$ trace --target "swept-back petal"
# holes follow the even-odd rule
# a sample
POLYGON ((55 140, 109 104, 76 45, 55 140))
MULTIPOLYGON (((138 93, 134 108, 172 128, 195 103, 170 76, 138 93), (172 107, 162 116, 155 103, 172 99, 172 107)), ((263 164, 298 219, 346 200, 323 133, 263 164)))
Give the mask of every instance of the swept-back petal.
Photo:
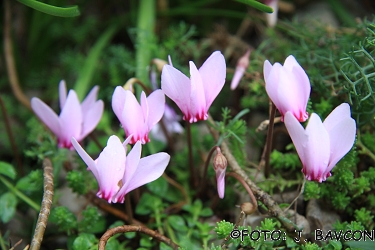
POLYGON ((327 177, 324 174, 328 166, 330 155, 330 139, 329 135, 322 122, 320 118, 317 114, 313 113, 310 118, 308 124, 306 128, 306 133, 308 137, 305 152, 305 160, 306 158, 305 167, 305 172, 306 179, 311 180, 315 180, 321 182, 327 177))
POLYGON ((165 108, 165 98, 164 94, 162 90, 155 90, 155 91, 151 93, 147 99, 149 109, 147 125, 149 130, 158 122, 160 121, 163 116, 165 108))
POLYGON ((178 70, 169 65, 164 65, 161 76, 161 88, 166 95, 175 102, 180 109, 184 115, 188 115, 190 106, 190 96, 191 86, 190 79, 178 70))
POLYGON ((144 137, 144 121, 143 112, 141 107, 134 95, 131 91, 127 90, 125 92, 124 105, 122 113, 120 117, 118 117, 120 121, 124 128, 126 135, 128 136, 133 133, 132 142, 134 142, 144 137))
POLYGON ((125 172, 122 179, 124 186, 127 184, 134 174, 138 166, 140 160, 141 154, 142 146, 140 141, 137 141, 137 142, 128 154, 126 159, 125 172))
POLYGON ((301 67, 293 55, 289 55, 284 62, 284 65, 283 66, 290 71, 292 71, 294 67, 298 67, 302 68, 301 67))
POLYGON ((100 179, 99 186, 101 197, 105 199, 109 202, 111 202, 113 197, 114 197, 120 188, 119 182, 124 174, 125 168, 125 164, 126 156, 124 148, 120 140, 117 136, 113 135, 108 140, 107 145, 100 154, 97 160, 97 164, 98 174, 100 179))
POLYGON ((142 112, 144 119, 144 123, 147 123, 148 118, 149 114, 149 107, 145 92, 143 90, 141 94, 140 104, 142 111, 142 112))
POLYGON ((81 139, 82 139, 92 132, 98 124, 102 116, 104 109, 104 104, 102 100, 99 100, 91 105, 89 109, 85 112, 84 113, 82 108, 83 118, 83 127, 81 135, 81 139))
POLYGON ((279 72, 283 69, 282 68, 281 64, 277 63, 276 62, 273 66, 267 61, 265 61, 264 66, 264 71, 265 85, 266 91, 269 97, 282 114, 284 115, 284 111, 280 110, 282 105, 279 99, 278 89, 280 84, 279 82, 280 76, 279 72))
POLYGON ((287 112, 284 117, 284 122, 286 127, 295 147, 300 159, 303 164, 304 166, 306 162, 305 152, 305 149, 308 137, 307 136, 303 127, 294 116, 291 112, 287 112))
POLYGON ((71 145, 71 137, 80 138, 82 130, 82 122, 83 120, 81 108, 78 98, 74 90, 70 90, 64 106, 60 115, 60 126, 64 129, 61 129, 61 139, 60 143, 62 143, 66 146, 71 145))
POLYGON ((61 80, 59 84, 59 95, 60 109, 62 110, 64 105, 65 105, 66 100, 67 96, 67 93, 66 84, 64 80, 61 80))
POLYGON ((99 176, 97 167, 95 162, 86 152, 77 141, 73 136, 71 139, 71 142, 73 146, 82 159, 86 164, 87 165, 89 170, 91 170, 95 177, 98 181, 98 183, 100 178, 99 176))
POLYGON ((205 119, 206 111, 208 110, 207 107, 205 97, 205 89, 204 89, 200 73, 199 72, 195 65, 192 61, 189 62, 190 68, 191 82, 190 103, 190 109, 192 117, 191 118, 190 122, 205 119))
POLYGON ((61 134, 59 119, 56 113, 48 106, 38 98, 35 97, 31 99, 31 106, 33 110, 35 113, 44 124, 58 137, 60 137, 60 132, 61 134))
POLYGON ((355 140, 356 128, 356 124, 354 120, 350 117, 345 117, 330 130, 327 132, 329 133, 331 149, 330 160, 326 173, 328 174, 341 158, 349 152, 353 145, 355 140))
POLYGON ((133 136, 133 134, 130 134, 123 143, 123 146, 125 150, 126 153, 127 151, 127 146, 130 142, 133 136))
POLYGON ((223 170, 218 170, 216 171, 217 187, 218 194, 219 198, 223 199, 224 198, 225 190, 225 173, 226 173, 225 169, 223 170))
POLYGON ((270 75, 273 67, 271 63, 267 60, 264 63, 263 67, 263 71, 264 79, 266 83, 268 82, 268 78, 270 75))
POLYGON ((226 64, 224 56, 222 55, 220 51, 214 51, 210 56, 203 64, 199 69, 199 71, 202 81, 204 90, 205 98, 206 110, 208 110, 214 100, 220 92, 223 87, 225 83, 226 75, 226 64))
POLYGON ((121 86, 117 86, 115 89, 115 90, 112 97, 112 108, 115 114, 121 122, 122 112, 125 105, 126 92, 125 91, 121 86))
POLYGON ((140 186, 153 181, 160 177, 164 172, 170 160, 170 156, 166 153, 162 152, 145 157, 140 159, 138 166, 132 177, 127 184, 124 184, 125 188, 125 193, 129 192, 140 186))
POLYGON ((100 87, 96 86, 92 88, 92 89, 86 97, 82 102, 81 104, 82 110, 83 113, 88 112, 90 110, 92 105, 94 105, 97 99, 98 92, 100 87))
POLYGON ((336 107, 326 118, 323 123, 327 130, 327 131, 331 131, 331 130, 345 119, 352 117, 351 116, 349 103, 343 103, 342 104, 336 107))
POLYGON ((307 100, 304 94, 304 90, 301 86, 294 74, 290 71, 282 67, 279 72, 279 83, 277 91, 278 99, 280 103, 280 107, 278 107, 279 111, 284 115, 287 111, 291 111, 296 118, 300 121, 307 119, 305 108, 307 104, 307 100))

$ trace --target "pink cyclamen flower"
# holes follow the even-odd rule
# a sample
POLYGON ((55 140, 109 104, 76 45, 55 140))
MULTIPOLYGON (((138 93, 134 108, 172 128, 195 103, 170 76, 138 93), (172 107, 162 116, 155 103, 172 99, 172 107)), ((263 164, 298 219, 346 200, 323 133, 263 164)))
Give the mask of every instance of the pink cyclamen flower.
POLYGON ((130 152, 126 155, 127 149, 127 145, 131 138, 131 136, 126 139, 124 143, 121 143, 120 139, 114 135, 109 138, 106 146, 95 161, 91 158, 74 138, 72 138, 72 143, 77 152, 92 172, 97 180, 98 181, 99 189, 97 196, 106 200, 110 203, 114 203, 118 202, 123 203, 125 195, 131 191, 147 183, 154 181, 162 175, 169 163, 170 157, 167 153, 158 153, 142 158, 141 158, 141 150, 142 146, 140 140, 136 143, 130 152))
POLYGON ((217 185, 217 189, 219 197, 219 198, 223 199, 224 198, 225 188, 225 177, 227 165, 227 160, 223 154, 222 155, 221 151, 219 147, 216 147, 216 154, 214 158, 213 163, 214 170, 216 174, 217 185))
POLYGON ((273 9, 273 13, 266 13, 266 17, 268 26, 270 27, 274 27, 276 25, 278 16, 278 4, 279 0, 264 0, 263 2, 267 5, 273 9))
POLYGON ((311 89, 310 81, 306 73, 293 56, 291 55, 286 58, 283 67, 279 62, 272 65, 267 59, 264 63, 264 76, 267 94, 282 115, 282 122, 285 114, 289 111, 301 122, 305 121, 308 117, 308 113, 306 112, 306 108, 311 89))
POLYGON ((347 154, 352 147, 355 139, 356 127, 356 123, 351 117, 349 104, 343 103, 334 109, 324 121, 323 123, 318 115, 314 113, 311 115, 305 130, 290 111, 285 114, 285 125, 296 148, 298 154, 302 162, 303 166, 302 172, 303 172, 307 180, 314 180, 320 182, 324 181, 331 175, 330 171, 345 154, 347 154))
POLYGON ((189 62, 190 68, 190 79, 181 72, 170 65, 165 65, 163 68, 161 78, 161 87, 165 94, 176 103, 183 113, 183 119, 192 123, 201 120, 206 120, 208 117, 208 110, 214 100, 224 86, 226 74, 226 65, 224 57, 218 50, 210 56, 198 70, 194 63, 191 61, 189 62))
POLYGON ((67 96, 67 93, 65 81, 61 80, 59 86, 59 99, 61 112, 59 116, 48 106, 38 98, 35 97, 31 99, 31 107, 35 113, 40 119, 57 137, 59 147, 73 149, 71 142, 71 137, 75 137, 78 141, 82 141, 88 134, 92 132, 99 122, 103 114, 104 104, 102 100, 97 100, 97 96, 99 87, 95 86, 80 105, 76 92, 72 90, 70 90, 67 96))
POLYGON ((250 61, 249 59, 251 50, 249 48, 244 55, 238 60, 233 78, 232 77, 231 87, 230 85, 231 90, 232 90, 236 89, 247 68, 249 65, 250 61))
POLYGON ((144 92, 141 93, 141 100, 140 105, 131 91, 122 89, 119 85, 115 90, 112 99, 112 106, 113 110, 123 127, 127 136, 133 135, 130 141, 131 145, 139 141, 140 141, 144 144, 150 141, 148 134, 152 127, 158 122, 159 122, 163 115, 165 106, 165 96, 161 90, 157 90, 151 93, 147 99, 144 92))

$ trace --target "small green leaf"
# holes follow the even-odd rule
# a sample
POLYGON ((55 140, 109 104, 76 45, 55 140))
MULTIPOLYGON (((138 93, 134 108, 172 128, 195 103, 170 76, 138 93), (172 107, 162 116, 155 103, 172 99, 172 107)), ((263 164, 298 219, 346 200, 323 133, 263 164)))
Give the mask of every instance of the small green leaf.
POLYGON ((27 175, 18 180, 16 184, 16 188, 27 193, 30 193, 39 190, 43 190, 43 173, 41 169, 32 171, 27 175))
POLYGON ((38 1, 32 0, 18 0, 18 1, 27 6, 34 9, 39 11, 53 16, 66 17, 72 17, 79 16, 80 14, 79 8, 77 6, 67 7, 66 8, 53 6, 54 5, 49 5, 38 1))
POLYGON ((161 197, 165 197, 166 193, 168 190, 168 185, 167 181, 163 178, 158 178, 158 179, 152 182, 147 184, 147 188, 153 193, 161 197))
POLYGON ((112 237, 108 240, 108 241, 105 248, 107 250, 116 250, 120 249, 120 244, 116 238, 112 237))
POLYGON ((213 214, 212 210, 208 207, 206 207, 202 209, 200 213, 200 216, 204 217, 208 217, 213 215, 213 214))
POLYGON ((77 250, 88 249, 94 245, 97 241, 95 235, 91 234, 82 233, 74 240, 73 245, 73 250, 77 250))
POLYGON ((16 210, 17 200, 16 196, 12 193, 8 192, 0 196, 0 217, 2 222, 5 223, 9 222, 14 215, 16 210))
POLYGON ((182 232, 186 232, 187 230, 186 224, 184 220, 181 216, 176 215, 172 215, 167 218, 168 223, 172 226, 171 227, 177 231, 182 232))
POLYGON ((371 250, 375 248, 375 241, 347 241, 349 242, 345 242, 345 244, 353 248, 355 248, 365 250, 371 250))
POLYGON ((152 247, 153 244, 152 243, 150 239, 148 238, 142 237, 144 238, 141 238, 140 242, 140 246, 144 247, 148 247, 148 248, 152 247))
POLYGON ((16 172, 13 166, 10 164, 9 163, 0 161, 0 174, 2 174, 12 179, 13 181, 16 176, 16 172))

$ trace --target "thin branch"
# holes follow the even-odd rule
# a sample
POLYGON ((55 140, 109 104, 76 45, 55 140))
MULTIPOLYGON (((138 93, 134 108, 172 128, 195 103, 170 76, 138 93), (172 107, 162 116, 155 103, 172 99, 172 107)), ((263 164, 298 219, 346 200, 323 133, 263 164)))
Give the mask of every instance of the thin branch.
POLYGON ((170 239, 166 237, 151 229, 144 226, 126 225, 122 225, 124 226, 120 226, 107 230, 100 239, 99 246, 98 250, 105 250, 105 247, 109 238, 116 234, 130 232, 140 232, 149 235, 149 236, 158 240, 161 242, 163 242, 176 250, 180 247, 170 239))
POLYGON ((19 80, 17 74, 14 57, 13 52, 13 48, 11 36, 11 18, 12 20, 11 13, 12 9, 11 8, 10 0, 4 0, 4 9, 5 15, 4 13, 5 18, 4 23, 4 52, 7 70, 9 80, 13 93, 18 100, 27 108, 31 111, 30 101, 28 97, 24 94, 20 86, 19 80))
POLYGON ((0 95, 0 104, 1 108, 4 118, 5 126, 9 139, 11 146, 13 152, 17 163, 17 167, 18 171, 21 175, 22 177, 24 174, 24 168, 23 170, 21 159, 19 155, 17 146, 15 142, 15 139, 13 135, 9 119, 5 106, 5 105, 0 95))
POLYGON ((42 242, 44 233, 47 225, 48 219, 50 213, 50 209, 52 204, 52 200, 54 192, 53 173, 53 169, 51 161, 46 157, 43 162, 44 176, 44 191, 43 198, 40 211, 33 238, 31 243, 30 250, 39 250, 42 242))

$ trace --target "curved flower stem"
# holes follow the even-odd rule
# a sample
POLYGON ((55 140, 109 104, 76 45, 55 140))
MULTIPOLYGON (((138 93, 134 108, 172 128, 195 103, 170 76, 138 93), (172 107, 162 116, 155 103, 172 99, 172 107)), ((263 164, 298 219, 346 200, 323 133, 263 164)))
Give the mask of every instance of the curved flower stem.
POLYGON ((40 210, 33 238, 31 243, 30 250, 39 250, 42 242, 44 233, 47 225, 48 219, 50 213, 50 209, 52 204, 52 200, 54 192, 53 173, 53 167, 51 161, 46 157, 43 162, 44 176, 44 191, 43 198, 41 206, 41 210, 40 210))
POLYGON ((209 153, 205 162, 203 176, 200 182, 200 190, 198 194, 196 195, 198 196, 204 191, 207 183, 206 180, 208 168, 210 161, 211 158, 213 153, 215 152, 218 147, 219 146, 213 146, 209 152, 209 153))
POLYGON ((131 194, 126 194, 125 203, 125 210, 128 215, 129 219, 129 224, 133 224, 133 213, 131 204, 130 195, 131 194))
POLYGON ((190 180, 191 186, 195 188, 198 186, 198 182, 194 165, 192 147, 192 140, 191 129, 191 125, 188 120, 187 122, 186 120, 187 139, 188 145, 188 160, 189 164, 190 180))
POLYGON ((143 226, 127 225, 122 225, 124 226, 120 226, 107 230, 100 239, 99 246, 98 250, 105 250, 105 247, 107 242, 109 238, 116 234, 130 232, 140 232, 149 235, 149 236, 158 240, 161 242, 163 242, 176 250, 180 247, 170 239, 149 228, 143 226))
POLYGON ((249 186, 240 175, 235 172, 229 172, 225 174, 227 175, 225 176, 230 176, 235 178, 236 179, 241 183, 248 193, 251 199, 251 201, 256 208, 258 206, 257 201, 254 195, 249 186))
MULTIPOLYGON (((260 188, 249 178, 245 172, 239 165, 229 148, 224 140, 221 145, 221 149, 223 153, 226 157, 229 165, 232 170, 236 173, 241 176, 241 177, 249 186, 257 200, 261 201, 268 209, 271 216, 273 216, 280 221, 282 225, 290 235, 298 236, 297 235, 295 230, 300 230, 291 220, 287 218, 284 212, 268 193, 267 193, 260 188)), ((219 140, 219 135, 217 131, 212 128, 213 127, 208 126, 209 129, 215 140, 219 140)), ((213 125, 214 123, 213 119, 209 115, 209 120, 213 125)), ((305 244, 304 239, 302 239, 300 244, 305 244)))
POLYGON ((265 167, 265 176, 268 177, 269 175, 269 162, 270 154, 272 146, 273 134, 274 121, 276 112, 276 107, 272 102, 270 99, 270 111, 268 128, 266 144, 264 148, 258 168, 257 174, 255 176, 254 180, 256 180, 260 170, 264 167, 265 167))
POLYGON ((11 36, 11 12, 12 12, 10 0, 4 0, 4 18, 5 16, 4 23, 4 53, 6 64, 9 81, 14 95, 20 103, 30 110, 31 110, 30 101, 28 97, 24 94, 20 86, 20 85, 16 69, 14 57, 13 52, 13 48, 11 36))
POLYGON ((13 135, 9 119, 5 106, 5 105, 0 95, 0 104, 4 119, 5 125, 6 130, 9 138, 9 141, 17 163, 17 169, 18 171, 21 175, 22 177, 24 174, 24 168, 23 170, 21 159, 19 155, 17 146, 15 142, 15 139, 13 135))
POLYGON ((124 87, 128 85, 133 85, 137 84, 143 89, 147 96, 152 92, 150 88, 145 85, 142 81, 137 78, 133 77, 134 78, 130 78, 125 84, 124 87))

